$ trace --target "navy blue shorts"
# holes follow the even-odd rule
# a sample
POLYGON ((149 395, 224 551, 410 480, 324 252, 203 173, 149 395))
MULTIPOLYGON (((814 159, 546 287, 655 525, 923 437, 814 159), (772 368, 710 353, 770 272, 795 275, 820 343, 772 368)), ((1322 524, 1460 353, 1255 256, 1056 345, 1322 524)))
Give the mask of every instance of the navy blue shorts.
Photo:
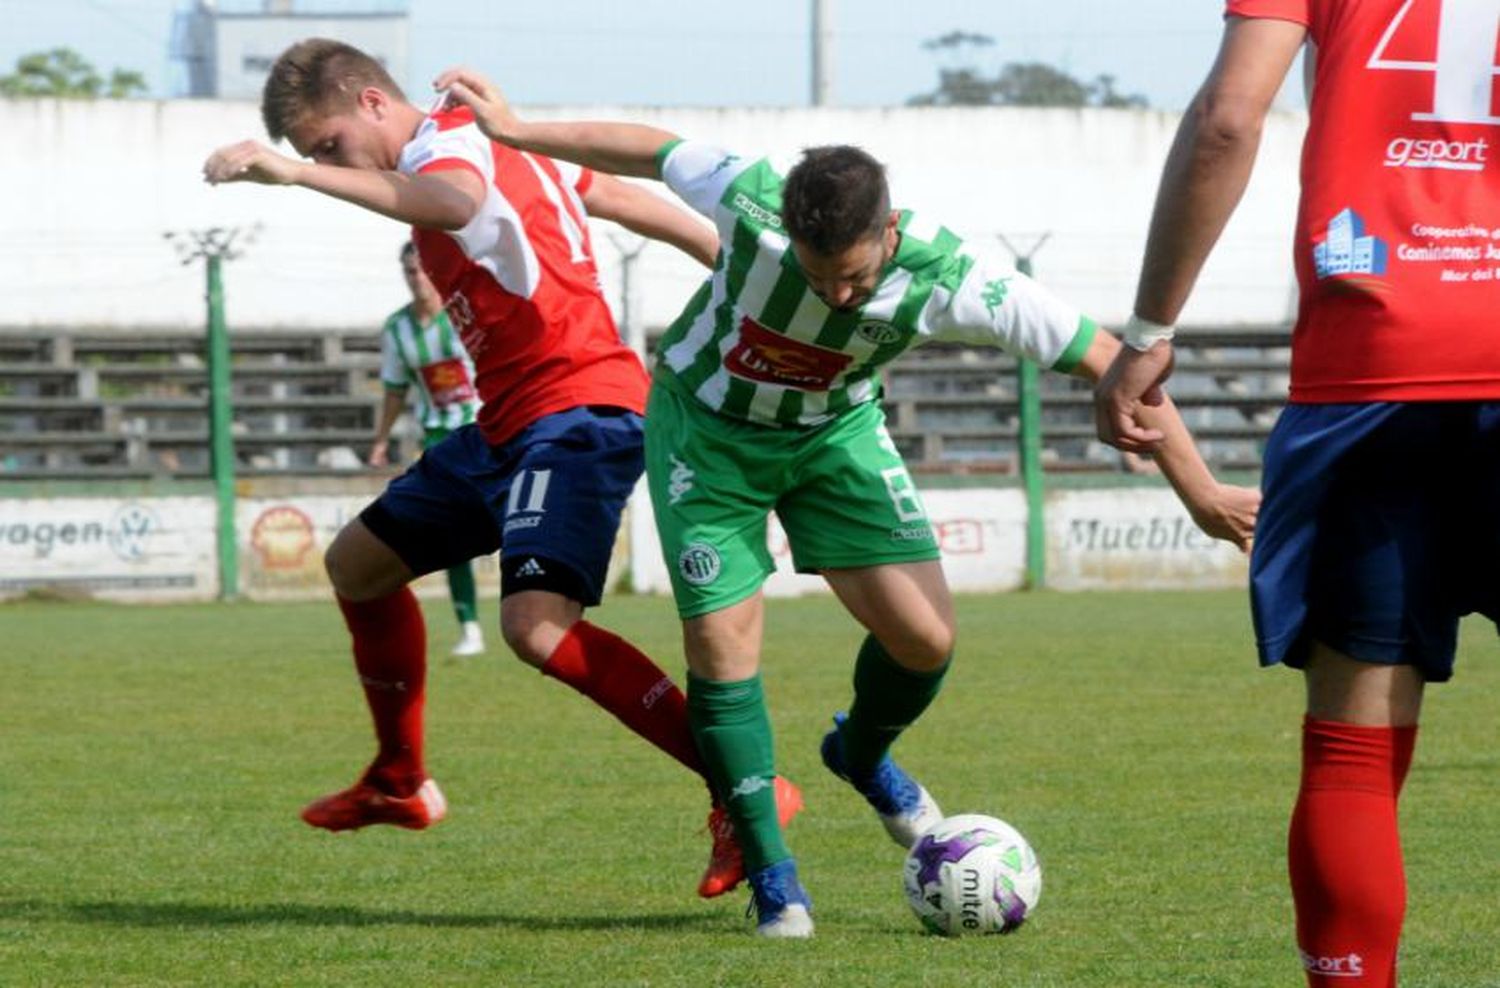
POLYGON ((361 513, 361 521, 417 575, 444 569, 498 550, 502 551, 502 593, 531 588, 554 590, 591 607, 600 600, 622 510, 644 468, 642 418, 633 412, 611 408, 578 407, 544 417, 501 446, 491 448, 476 425, 463 426, 433 446, 361 513))
POLYGON ((1459 617, 1477 611, 1500 623, 1500 402, 1288 405, 1275 427, 1265 453, 1264 493, 1251 560, 1252 609, 1261 664, 1302 666, 1314 639, 1361 662, 1416 665, 1430 682, 1451 678, 1459 617))

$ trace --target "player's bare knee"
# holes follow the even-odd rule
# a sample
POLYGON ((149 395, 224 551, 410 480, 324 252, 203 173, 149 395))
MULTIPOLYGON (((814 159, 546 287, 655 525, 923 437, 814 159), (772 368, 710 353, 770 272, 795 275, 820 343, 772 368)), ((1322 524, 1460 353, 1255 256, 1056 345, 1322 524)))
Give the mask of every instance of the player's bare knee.
POLYGON ((324 567, 335 592, 344 599, 357 602, 372 600, 396 592, 410 577, 396 568, 375 563, 368 554, 362 553, 355 539, 342 531, 324 554, 324 567))
POLYGON ((542 666, 549 657, 556 644, 555 638, 549 640, 538 625, 528 620, 502 614, 501 630, 503 639, 516 657, 526 664, 536 667, 542 666))
POLYGON ((340 540, 336 538, 325 552, 323 558, 324 567, 333 588, 338 595, 351 600, 358 599, 352 581, 351 568, 348 563, 347 555, 340 540))
POLYGON ((538 668, 545 664, 580 614, 581 609, 575 604, 561 604, 550 594, 524 593, 503 598, 501 610, 501 634, 510 649, 521 661, 538 668))
POLYGON ((918 642, 910 655, 910 665, 925 671, 931 671, 942 667, 952 656, 956 639, 949 629, 933 631, 918 642))
POLYGON ((894 641, 881 640, 882 645, 890 656, 901 666, 923 672, 934 671, 942 667, 953 654, 956 638, 954 628, 949 624, 936 623, 928 627, 916 629, 894 641))

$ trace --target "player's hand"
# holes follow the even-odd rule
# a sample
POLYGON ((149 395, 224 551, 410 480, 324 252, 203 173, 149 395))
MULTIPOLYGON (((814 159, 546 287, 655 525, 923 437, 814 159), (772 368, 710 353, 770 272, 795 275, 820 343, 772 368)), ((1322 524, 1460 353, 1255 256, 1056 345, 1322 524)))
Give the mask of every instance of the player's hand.
POLYGON ((506 144, 515 136, 520 123, 500 89, 476 71, 465 67, 454 67, 443 71, 434 79, 433 88, 446 94, 447 105, 463 105, 473 110, 479 130, 492 139, 506 144))
POLYGON ((257 141, 248 140, 220 148, 211 154, 203 166, 204 180, 211 184, 244 181, 273 185, 294 184, 304 163, 282 155, 257 141))
POLYGON ((1189 511, 1194 521, 1203 532, 1215 538, 1231 542, 1242 552, 1249 553, 1253 544, 1254 530, 1262 495, 1258 489, 1216 483, 1216 489, 1206 502, 1188 505, 1189 511))
POLYGON ((519 120, 511 109, 502 91, 481 74, 470 68, 459 66, 444 70, 433 80, 434 89, 445 94, 445 106, 466 106, 474 112, 477 126, 490 138, 503 143, 513 136, 519 125, 519 120))
POLYGON ((389 465, 388 440, 381 439, 374 442, 371 447, 368 456, 368 464, 373 467, 384 467, 389 465))
POLYGON ((1103 441, 1122 450, 1137 453, 1152 452, 1160 446, 1165 436, 1160 430, 1146 428, 1137 423, 1136 414, 1141 406, 1159 406, 1163 400, 1163 384, 1173 369, 1174 357, 1171 343, 1162 340, 1143 352, 1124 345, 1095 387, 1095 420, 1098 437, 1103 441))

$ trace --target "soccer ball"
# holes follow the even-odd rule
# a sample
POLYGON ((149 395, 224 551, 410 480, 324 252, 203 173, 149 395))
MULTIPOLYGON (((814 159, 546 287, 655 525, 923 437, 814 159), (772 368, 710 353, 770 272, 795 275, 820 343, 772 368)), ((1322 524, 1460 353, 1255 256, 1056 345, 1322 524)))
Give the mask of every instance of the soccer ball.
POLYGON ((1019 832, 998 818, 977 814, 950 816, 925 832, 907 854, 904 865, 904 887, 908 902, 928 932, 949 936, 1012 932, 1023 924, 1039 901, 1042 883, 1041 867, 1032 848, 1019 832))

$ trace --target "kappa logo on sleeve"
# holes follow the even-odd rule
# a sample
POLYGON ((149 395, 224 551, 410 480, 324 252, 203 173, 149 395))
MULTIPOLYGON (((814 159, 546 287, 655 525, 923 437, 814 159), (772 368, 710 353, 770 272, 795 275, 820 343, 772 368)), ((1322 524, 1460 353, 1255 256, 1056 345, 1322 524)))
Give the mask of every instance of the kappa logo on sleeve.
POLYGON ((709 173, 710 178, 739 160, 740 156, 732 153, 727 155, 717 163, 715 167, 709 173))
POLYGON ((1004 304, 1009 292, 1009 284, 1012 279, 1010 275, 991 280, 985 284, 981 300, 985 305, 988 313, 993 318, 996 309, 1004 304))

